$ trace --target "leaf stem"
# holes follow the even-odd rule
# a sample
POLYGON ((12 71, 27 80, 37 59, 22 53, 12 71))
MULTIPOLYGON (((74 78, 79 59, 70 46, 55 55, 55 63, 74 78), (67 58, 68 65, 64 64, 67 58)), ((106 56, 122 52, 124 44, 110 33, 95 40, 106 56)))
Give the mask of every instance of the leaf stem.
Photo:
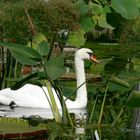
POLYGON ((102 118, 103 114, 103 111, 105 103, 107 93, 109 85, 109 83, 107 83, 107 85, 104 96, 101 108, 99 117, 98 124, 99 126, 101 123, 102 118))
POLYGON ((97 103, 98 95, 97 95, 95 99, 95 100, 91 113, 89 120, 89 123, 91 123, 93 116, 96 104, 97 103))

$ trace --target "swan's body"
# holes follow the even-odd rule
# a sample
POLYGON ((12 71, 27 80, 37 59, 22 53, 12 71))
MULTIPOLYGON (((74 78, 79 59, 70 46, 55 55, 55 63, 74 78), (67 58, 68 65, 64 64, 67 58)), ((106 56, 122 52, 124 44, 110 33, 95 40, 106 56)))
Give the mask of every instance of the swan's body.
MULTIPOLYGON (((37 108, 50 108, 50 106, 48 100, 45 95, 43 90, 41 89, 43 88, 45 91, 47 96, 48 91, 46 87, 38 87, 40 86, 29 84, 24 85, 24 86, 17 90, 12 90, 9 88, 4 89, 0 91, 0 103, 5 105, 9 105, 12 101, 13 102, 18 106, 28 107, 37 108)), ((85 48, 78 50, 75 55, 75 63, 77 82, 77 87, 79 87, 82 83, 83 85, 77 90, 77 95, 75 101, 67 100, 66 99, 66 104, 68 108, 85 108, 87 104, 87 93, 86 84, 83 84, 84 83, 86 79, 85 80, 84 62, 85 59, 91 59, 96 62, 99 63, 94 57, 93 59, 93 53, 90 49, 86 49, 85 48)), ((54 96, 55 97, 58 108, 61 108, 60 103, 54 89, 52 88, 54 96)))

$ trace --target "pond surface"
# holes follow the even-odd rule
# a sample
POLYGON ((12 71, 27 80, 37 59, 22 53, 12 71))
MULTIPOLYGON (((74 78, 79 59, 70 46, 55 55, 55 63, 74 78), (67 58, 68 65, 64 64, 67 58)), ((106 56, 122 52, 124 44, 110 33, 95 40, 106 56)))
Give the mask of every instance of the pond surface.
MULTIPOLYGON (((94 140, 95 138, 95 131, 98 130, 98 135, 99 135, 101 139, 116 140, 123 140, 127 139, 130 140, 134 139, 135 136, 136 138, 135 131, 136 130, 129 128, 131 127, 127 128, 120 127, 119 129, 114 127, 115 128, 110 128, 109 124, 102 124, 99 128, 96 123, 91 123, 87 125, 89 114, 88 110, 84 109, 78 109, 70 110, 71 114, 74 118, 75 122, 75 127, 73 128, 58 126, 54 122, 52 113, 50 109, 36 109, 20 107, 16 107, 13 109, 8 108, 10 107, 4 106, 0 106, 0 112, 1 116, 0 123, 0 135, 5 134, 3 135, 10 134, 22 134, 28 133, 26 134, 28 137, 31 132, 34 136, 32 136, 34 139, 39 138, 48 138, 48 129, 50 130, 49 134, 53 135, 53 132, 56 138, 57 139, 67 139, 72 140, 70 139, 77 140, 85 139, 90 140, 90 139, 94 140), (35 134, 39 131, 40 136, 39 136, 35 134), (6 119, 3 119, 3 115, 4 117, 6 119), (18 118, 16 119, 11 119, 13 118, 18 118), (46 131, 44 133, 43 129, 44 130, 46 131), (47 121, 43 121, 46 120, 47 118, 47 121)), ((137 137, 140 138, 138 135, 137 137)), ((16 139, 18 138, 17 136, 16 139)))
MULTIPOLYGON (((53 119, 53 115, 51 109, 45 108, 35 108, 19 107, 12 107, 12 108, 8 106, 2 105, 0 105, 0 116, 3 117, 3 116, 6 117, 20 118, 24 117, 27 118, 31 116, 37 116, 35 115, 42 117, 40 118, 49 119, 53 119)), ((72 113, 73 113, 81 118, 86 114, 86 109, 69 109, 69 112, 72 113)), ((61 113, 61 110, 60 111, 61 113)))
POLYGON ((115 129, 117 128, 112 128, 110 129, 108 124, 101 124, 103 125, 97 128, 97 124, 86 124, 86 121, 88 121, 88 111, 85 109, 74 109, 70 110, 72 116, 74 117, 75 121, 75 128, 64 127, 68 130, 67 131, 61 126, 57 126, 52 119, 53 117, 52 113, 50 109, 36 109, 20 107, 16 107, 12 109, 6 106, 0 106, 0 112, 1 116, 0 121, 0 135, 15 134, 16 134, 16 139, 19 133, 22 134, 28 133, 26 134, 28 137, 31 132, 34 136, 32 136, 34 139, 39 138, 39 136, 36 136, 36 133, 40 132, 39 134, 43 133, 40 136, 40 138, 47 138, 48 128, 51 133, 49 132, 52 136, 54 132, 54 134, 56 138, 61 138, 78 140, 83 139, 87 139, 87 140, 91 139, 95 140, 95 132, 98 128, 98 136, 99 134, 101 139, 108 139, 117 140, 121 139, 122 140, 127 138, 129 140, 133 139, 135 135, 135 131, 131 129, 121 128, 117 130, 115 129), (49 121, 45 122, 44 119, 46 120, 47 119, 49 121), (46 133, 44 133, 43 129, 44 131, 45 129, 46 133), (52 120, 49 122, 50 118, 52 120), (42 132, 40 131, 38 130, 42 130, 42 132), (68 134, 67 135, 67 136, 64 135, 68 134))
MULTIPOLYGON (((47 127, 47 129, 51 130, 50 134, 58 139, 59 138, 79 140, 83 139, 91 140, 89 139, 95 140, 95 130, 98 130, 98 134, 102 140, 126 140, 124 139, 132 140, 136 140, 140 139, 140 130, 135 128, 138 117, 133 118, 135 114, 138 116, 140 117, 138 111, 135 113, 135 108, 126 107, 122 108, 124 104, 127 99, 129 93, 129 89, 126 87, 112 83, 109 85, 108 92, 109 92, 106 97, 105 104, 103 108, 100 125, 99 122, 99 118, 101 110, 103 103, 104 93, 106 89, 106 78, 103 77, 115 76, 124 79, 131 84, 135 81, 137 83, 136 77, 139 78, 140 66, 140 49, 136 47, 122 46, 115 44, 99 44, 87 43, 85 47, 92 48, 99 59, 100 59, 101 63, 100 65, 95 65, 88 62, 85 63, 86 71, 95 75, 99 75, 104 78, 91 79, 87 82, 88 88, 88 98, 89 100, 87 109, 82 109, 84 110, 78 109, 70 110, 70 112, 74 118, 76 126, 74 129, 62 127, 57 125, 53 123, 53 117, 52 113, 50 109, 37 109, 18 107, 11 108, 7 106, 0 105, 0 114, 1 118, 20 118, 25 119, 32 116, 38 117, 43 119, 51 119, 50 123, 44 125, 40 127, 39 123, 36 125, 34 127, 35 128, 39 126, 39 129, 43 129, 47 127)), ((75 81, 60 81, 60 84, 62 84, 62 90, 65 96, 68 96, 68 94, 73 92, 76 88, 75 81)), ((0 128, 1 133, 8 133, 8 129, 3 130, 1 126, 0 128)), ((28 130, 32 125, 28 123, 28 126, 23 128, 28 130)), ((74 94, 71 98, 72 99, 76 98, 74 94)), ((69 71, 74 71, 74 68, 69 71)), ((0 123, 2 121, 4 120, 0 119, 0 123)), ((6 126, 6 123, 2 124, 6 126)), ((15 129, 16 132, 19 129, 15 129)), ((33 128, 32 131, 36 131, 33 128)))

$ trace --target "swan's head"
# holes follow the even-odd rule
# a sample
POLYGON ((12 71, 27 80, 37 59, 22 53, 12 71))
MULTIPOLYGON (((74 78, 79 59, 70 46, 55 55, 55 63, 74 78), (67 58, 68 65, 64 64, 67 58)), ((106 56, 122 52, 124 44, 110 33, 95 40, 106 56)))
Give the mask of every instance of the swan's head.
POLYGON ((80 49, 76 52, 75 57, 76 58, 83 60, 91 60, 96 63, 100 63, 96 58, 96 57, 93 52, 93 51, 87 48, 84 48, 80 49))

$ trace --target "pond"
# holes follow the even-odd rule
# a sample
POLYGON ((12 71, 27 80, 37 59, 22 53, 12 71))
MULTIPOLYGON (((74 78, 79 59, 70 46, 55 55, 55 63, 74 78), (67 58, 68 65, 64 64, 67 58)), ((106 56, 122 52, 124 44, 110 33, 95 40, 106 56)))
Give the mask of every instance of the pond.
MULTIPOLYGON (((86 47, 93 49, 95 53, 102 63, 99 65, 92 64, 88 62, 85 63, 86 72, 91 74, 87 80, 88 92, 88 105, 86 109, 78 109, 70 110, 70 112, 76 127, 72 128, 54 123, 54 122, 51 110, 47 109, 36 109, 19 107, 15 107, 11 108, 7 106, 0 106, 0 133, 2 138, 10 136, 5 134, 16 134, 15 139, 20 135, 20 139, 24 132, 24 138, 26 136, 35 139, 44 138, 44 139, 49 137, 53 139, 74 139, 79 140, 83 139, 92 140, 97 139, 95 132, 97 131, 101 139, 110 140, 123 140, 127 139, 129 140, 136 139, 136 140, 140 138, 140 134, 136 130, 136 123, 139 123, 138 116, 139 118, 139 112, 133 107, 131 102, 127 105, 126 101, 131 93, 130 89, 131 85, 138 83, 140 66, 140 52, 138 47, 128 46, 121 46, 118 44, 110 44, 104 43, 96 44, 88 42, 85 46, 86 47), (108 79, 112 76, 116 78, 113 82, 108 83, 108 79), (130 87, 127 85, 130 84, 130 87), (105 96, 106 90, 107 92, 105 96), (42 130, 42 132, 39 131, 42 130)), ((60 80, 59 82, 61 86, 63 94, 68 97, 70 92, 71 93, 76 89, 75 78, 69 78, 66 80, 60 80)), ((74 72, 73 66, 71 67, 69 72, 74 72)), ((74 99, 75 97, 75 93, 69 98, 74 99)))

